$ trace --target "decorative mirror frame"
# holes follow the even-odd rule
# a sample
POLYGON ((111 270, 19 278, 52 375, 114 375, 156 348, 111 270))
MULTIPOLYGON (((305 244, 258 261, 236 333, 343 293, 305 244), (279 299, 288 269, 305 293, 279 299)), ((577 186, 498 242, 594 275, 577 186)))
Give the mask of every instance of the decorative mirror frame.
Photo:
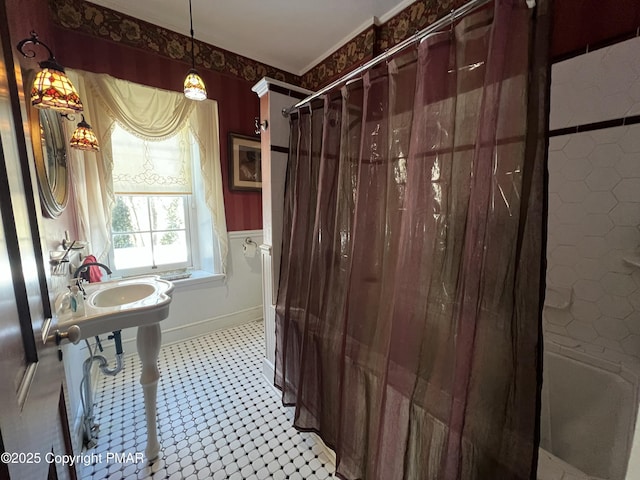
POLYGON ((64 123, 61 114, 51 109, 37 109, 31 106, 29 112, 30 130, 40 197, 44 214, 51 218, 57 218, 64 210, 69 199, 70 175, 68 161, 68 154, 64 123))

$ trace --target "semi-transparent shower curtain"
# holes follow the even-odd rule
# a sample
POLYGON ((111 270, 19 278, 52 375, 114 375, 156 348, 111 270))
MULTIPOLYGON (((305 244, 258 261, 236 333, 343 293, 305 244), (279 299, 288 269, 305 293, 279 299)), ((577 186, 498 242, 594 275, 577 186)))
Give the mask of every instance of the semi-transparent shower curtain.
POLYGON ((363 77, 300 109, 292 115, 291 145, 285 202, 284 242, 276 320, 276 385, 283 390, 283 403, 295 406, 295 424, 299 429, 316 431, 337 453, 337 475, 348 480, 438 479, 487 480, 528 479, 534 475, 537 456, 540 373, 541 304, 544 270, 548 40, 547 2, 538 0, 536 9, 529 9, 523 0, 498 0, 458 22, 454 28, 434 35, 367 72, 363 77))

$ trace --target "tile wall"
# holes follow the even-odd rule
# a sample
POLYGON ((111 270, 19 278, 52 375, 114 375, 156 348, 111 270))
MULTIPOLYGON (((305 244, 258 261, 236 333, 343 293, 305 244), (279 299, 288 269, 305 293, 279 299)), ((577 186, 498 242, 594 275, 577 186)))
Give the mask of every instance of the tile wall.
MULTIPOLYGON (((640 365, 640 124, 555 136, 550 139, 549 158, 549 197, 547 295, 544 317, 545 337, 560 344, 583 350, 610 361, 640 365)), ((553 65, 551 93, 551 130, 640 114, 640 37, 553 65)))
POLYGON ((550 130, 640 114, 640 36, 636 38, 615 44, 553 65, 552 72, 550 130))

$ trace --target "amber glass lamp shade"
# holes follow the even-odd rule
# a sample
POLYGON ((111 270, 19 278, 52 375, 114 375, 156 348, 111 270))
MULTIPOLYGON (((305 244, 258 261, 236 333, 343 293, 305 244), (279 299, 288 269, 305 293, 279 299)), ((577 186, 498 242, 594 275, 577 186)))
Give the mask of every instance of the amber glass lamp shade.
POLYGON ((77 128, 74 132, 70 141, 70 146, 79 150, 92 151, 96 152, 100 150, 98 142, 95 134, 88 123, 85 121, 83 115, 83 120, 77 124, 77 128))
POLYGON ((184 84, 184 93, 186 97, 192 100, 202 101, 207 98, 206 88, 204 82, 195 69, 190 69, 185 79, 184 84))
POLYGON ((40 62, 41 69, 37 74, 34 80, 31 92, 31 101, 33 106, 37 108, 50 108, 63 113, 71 113, 78 112, 83 110, 83 105, 75 88, 65 73, 63 68, 55 62, 49 61, 40 62))

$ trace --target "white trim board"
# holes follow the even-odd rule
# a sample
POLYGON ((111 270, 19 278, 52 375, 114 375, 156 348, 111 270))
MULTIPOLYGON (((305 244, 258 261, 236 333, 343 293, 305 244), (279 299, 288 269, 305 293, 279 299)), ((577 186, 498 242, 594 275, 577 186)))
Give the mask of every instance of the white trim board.
POLYGON ((257 230, 247 230, 233 231, 229 231, 228 234, 229 239, 243 239, 247 237, 257 236, 261 236, 263 235, 263 231, 264 230, 261 229, 257 230))
MULTIPOLYGON (((261 320, 263 315, 262 305, 260 305, 236 312, 182 325, 167 329, 162 329, 162 323, 160 323, 161 327, 162 339, 161 347, 172 344, 178 343, 210 333, 218 330, 222 330, 252 322, 261 320)), ((122 340, 125 359, 134 356, 137 360, 136 336, 122 340)), ((115 358, 115 348, 113 342, 103 342, 104 351, 102 354, 109 360, 115 358)))
MULTIPOLYGON (((282 393, 273 383, 274 375, 274 365, 267 359, 263 357, 263 378, 267 385, 281 397, 282 393)), ((335 468, 336 462, 336 456, 334 451, 325 444, 321 437, 314 432, 307 432, 313 437, 316 444, 320 446, 323 451, 324 459, 326 461, 335 468)))

